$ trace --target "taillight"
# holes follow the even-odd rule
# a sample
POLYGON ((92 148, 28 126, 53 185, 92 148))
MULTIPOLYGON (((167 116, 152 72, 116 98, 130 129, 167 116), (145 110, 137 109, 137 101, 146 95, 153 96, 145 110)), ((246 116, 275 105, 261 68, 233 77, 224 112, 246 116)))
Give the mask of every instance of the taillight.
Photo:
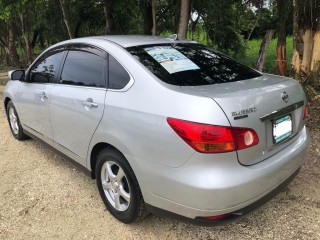
POLYGON ((257 133, 253 129, 212 125, 205 124, 186 121, 172 118, 168 118, 167 121, 173 130, 189 145, 194 149, 199 152, 204 153, 217 153, 228 152, 242 149, 250 147, 259 144, 259 139, 257 133))
POLYGON ((231 127, 235 140, 237 148, 237 150, 239 150, 247 148, 258 144, 259 143, 259 139, 257 133, 252 129, 247 128, 243 128, 231 127))
POLYGON ((307 102, 304 108, 304 112, 303 119, 304 121, 308 116, 308 104, 307 102))

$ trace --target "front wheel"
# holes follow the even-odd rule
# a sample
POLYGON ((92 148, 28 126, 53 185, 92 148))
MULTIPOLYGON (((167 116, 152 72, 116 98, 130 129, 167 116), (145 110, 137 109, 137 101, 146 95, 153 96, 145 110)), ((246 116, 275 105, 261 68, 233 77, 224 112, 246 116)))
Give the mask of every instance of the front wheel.
POLYGON ((14 105, 12 102, 13 101, 9 101, 7 105, 7 116, 11 131, 14 137, 19 140, 24 140, 28 138, 28 137, 23 131, 18 115, 14 105))
POLYGON ((132 169, 122 154, 113 149, 105 149, 98 155, 96 167, 96 179, 99 192, 107 208, 113 216, 122 222, 129 223, 140 219, 146 215, 145 206, 138 182, 137 181, 132 169))

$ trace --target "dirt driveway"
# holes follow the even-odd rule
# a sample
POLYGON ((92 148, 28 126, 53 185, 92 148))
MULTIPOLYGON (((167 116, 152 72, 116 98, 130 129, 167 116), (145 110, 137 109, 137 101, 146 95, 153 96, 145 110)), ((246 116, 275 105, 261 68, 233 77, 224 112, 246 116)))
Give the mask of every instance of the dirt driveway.
MULTIPOLYGON (((162 218, 151 215, 141 222, 129 225, 122 224, 113 218, 106 210, 101 200, 95 185, 95 181, 90 179, 85 173, 78 169, 71 163, 63 159, 33 140, 19 142, 11 136, 1 102, 0 109, 0 239, 320 239, 320 121, 312 119, 311 130, 312 140, 308 157, 300 173, 287 189, 267 204, 242 219, 222 226, 208 227, 201 227, 166 218, 162 218)), ((4 88, 0 86, 0 100, 4 88)), ((317 110, 319 116, 320 106, 317 110)))

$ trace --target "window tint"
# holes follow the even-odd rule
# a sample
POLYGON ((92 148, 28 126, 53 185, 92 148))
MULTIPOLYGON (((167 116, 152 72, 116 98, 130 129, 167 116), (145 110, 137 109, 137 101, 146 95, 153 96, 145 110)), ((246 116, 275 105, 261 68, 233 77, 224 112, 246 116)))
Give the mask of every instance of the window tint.
POLYGON ((76 85, 81 86, 102 87, 106 87, 106 78, 105 76, 107 60, 100 57, 94 54, 88 52, 78 51, 69 51, 62 71, 60 82, 61 84, 76 85))
POLYGON ((130 75, 127 72, 118 61, 114 59, 110 54, 109 56, 109 88, 114 89, 121 89, 125 87, 128 83, 130 79, 130 75))
POLYGON ((30 80, 31 82, 42 83, 48 83, 52 81, 57 74, 63 55, 63 52, 59 52, 52 55, 42 60, 33 67, 30 72, 30 80))
POLYGON ((128 51, 132 54, 150 70, 155 75, 164 82, 175 85, 186 86, 209 85, 244 80, 260 76, 261 74, 254 70, 248 67, 243 65, 232 59, 203 45, 197 44, 161 44, 163 45, 144 46, 140 46, 128 48, 128 51))

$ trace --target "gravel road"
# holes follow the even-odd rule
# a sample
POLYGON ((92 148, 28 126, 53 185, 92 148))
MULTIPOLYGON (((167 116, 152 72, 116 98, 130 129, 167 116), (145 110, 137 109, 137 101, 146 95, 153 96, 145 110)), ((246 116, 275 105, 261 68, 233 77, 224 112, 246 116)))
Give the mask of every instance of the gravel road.
MULTIPOLYGON (((57 155, 33 140, 20 142, 12 138, 1 103, 0 108, 0 226, 0 239, 320 239, 320 121, 315 116, 319 117, 320 109, 319 104, 313 108, 318 112, 313 114, 310 128, 312 138, 309 153, 305 163, 300 173, 287 189, 265 205, 252 213, 238 220, 221 226, 207 227, 202 227, 166 218, 162 218, 152 215, 140 222, 129 225, 123 224, 114 219, 105 208, 101 200, 95 185, 95 181, 68 161, 57 155)), ((4 88, 0 86, 0 100, 4 88)))

